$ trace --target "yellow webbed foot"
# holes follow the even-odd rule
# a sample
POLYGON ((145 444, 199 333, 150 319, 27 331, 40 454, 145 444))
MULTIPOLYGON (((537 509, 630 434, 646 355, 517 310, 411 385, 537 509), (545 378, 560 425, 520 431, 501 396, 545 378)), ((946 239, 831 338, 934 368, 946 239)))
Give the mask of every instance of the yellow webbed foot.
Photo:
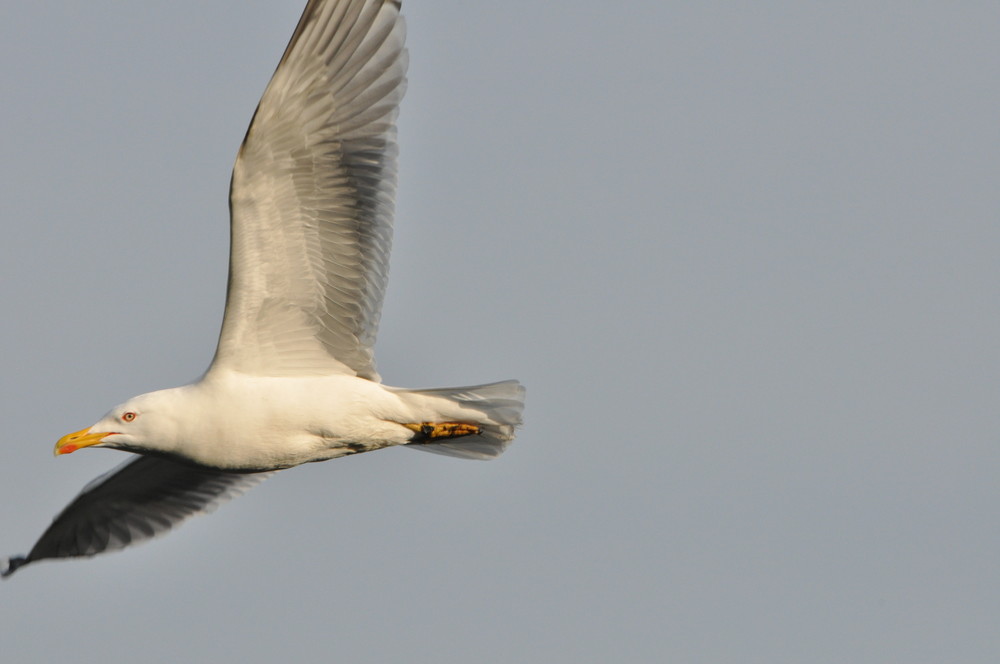
POLYGON ((403 426, 413 431, 417 434, 412 442, 418 443, 429 442, 479 434, 483 430, 478 425, 460 422, 422 422, 420 423, 402 423, 403 426))

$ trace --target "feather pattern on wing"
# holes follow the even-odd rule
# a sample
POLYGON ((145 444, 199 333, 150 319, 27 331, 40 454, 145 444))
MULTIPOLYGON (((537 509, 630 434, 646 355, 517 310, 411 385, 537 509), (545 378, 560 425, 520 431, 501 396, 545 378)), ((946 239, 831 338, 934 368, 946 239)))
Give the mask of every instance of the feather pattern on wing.
POLYGON ((92 556, 100 553, 119 550, 164 533, 192 516, 209 512, 222 503, 238 496, 262 481, 273 473, 234 473, 184 463, 161 457, 141 456, 130 460, 86 485, 82 491, 57 517, 36 543, 27 556, 10 558, 0 575, 7 576, 23 565, 45 559, 92 556))
POLYGON ((385 286, 391 241, 396 175, 395 117, 404 90, 407 61, 399 2, 388 0, 322 2, 310 1, 255 113, 235 165, 230 191, 231 249, 227 307, 213 367, 260 375, 301 375, 343 372, 378 381, 372 353, 385 286))

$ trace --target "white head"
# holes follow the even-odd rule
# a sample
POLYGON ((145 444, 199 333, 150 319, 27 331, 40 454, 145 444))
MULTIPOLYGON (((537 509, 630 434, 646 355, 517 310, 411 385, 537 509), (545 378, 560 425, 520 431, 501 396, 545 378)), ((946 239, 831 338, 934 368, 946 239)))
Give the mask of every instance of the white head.
POLYGON ((133 451, 170 451, 176 438, 178 418, 178 390, 174 389, 149 393, 135 397, 112 409, 99 421, 89 428, 62 437, 56 444, 54 451, 56 455, 68 454, 85 447, 99 447, 121 449, 133 451))

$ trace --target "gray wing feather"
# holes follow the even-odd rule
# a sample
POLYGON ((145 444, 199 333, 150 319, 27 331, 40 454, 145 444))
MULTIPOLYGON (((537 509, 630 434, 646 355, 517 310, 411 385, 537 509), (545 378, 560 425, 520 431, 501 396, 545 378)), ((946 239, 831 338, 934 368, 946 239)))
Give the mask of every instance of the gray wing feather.
POLYGON ((213 366, 259 375, 298 375, 338 372, 353 374, 378 381, 372 354, 388 272, 396 178, 395 117, 404 91, 407 62, 399 3, 388 0, 310 0, 255 113, 234 167, 230 196, 232 242, 226 312, 213 366))
POLYGON ((238 496, 268 477, 272 473, 235 473, 197 466, 159 457, 139 456, 90 482, 82 491, 54 520, 27 555, 9 558, 0 576, 7 576, 23 565, 40 560, 73 557, 84 557, 122 549, 164 533, 192 516, 209 512, 223 502, 238 496))

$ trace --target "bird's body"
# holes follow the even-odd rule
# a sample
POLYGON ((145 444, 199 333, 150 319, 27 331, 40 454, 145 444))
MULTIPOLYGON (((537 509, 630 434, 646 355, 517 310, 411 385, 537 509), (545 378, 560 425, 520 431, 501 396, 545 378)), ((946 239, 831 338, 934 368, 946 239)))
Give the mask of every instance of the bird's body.
POLYGON ((119 549, 161 533, 190 516, 204 512, 256 484, 271 471, 401 444, 458 457, 488 459, 502 453, 521 421, 524 389, 514 380, 472 387, 413 390, 383 386, 374 365, 373 349, 388 271, 396 177, 395 120, 404 89, 407 59, 399 0, 310 0, 258 106, 237 157, 230 190, 231 238, 229 283, 225 315, 214 361, 201 379, 191 384, 137 396, 116 407, 91 427, 59 439, 55 453, 66 454, 85 447, 116 448, 141 455, 93 482, 56 518, 27 556, 10 558, 2 576, 36 560, 89 555, 119 549))
MULTIPOLYGON (((262 377, 221 371, 190 385, 155 392, 136 398, 127 406, 155 435, 159 452, 172 457, 215 468, 239 471, 271 471, 408 442, 413 433, 400 424, 420 417, 396 393, 368 380, 342 374, 304 377, 262 377)), ((144 451, 130 446, 130 435, 116 436, 115 447, 144 451)), ((111 429, 116 425, 110 420, 105 427, 98 423, 98 430, 111 429)))
MULTIPOLYGON (((141 453, 151 451, 140 442, 155 439, 157 454, 218 469, 240 472, 273 471, 317 461, 414 442, 413 424, 427 422, 464 422, 484 426, 493 424, 512 436, 513 424, 489 421, 484 412, 462 402, 423 391, 393 388, 358 377, 342 374, 295 377, 256 376, 219 370, 192 384, 141 395, 116 408, 90 429, 101 431, 124 430, 104 439, 110 447, 141 453), (135 413, 131 428, 120 422, 124 413, 135 413)), ((519 389, 515 383, 500 383, 490 387, 509 388, 513 397, 519 389)))

